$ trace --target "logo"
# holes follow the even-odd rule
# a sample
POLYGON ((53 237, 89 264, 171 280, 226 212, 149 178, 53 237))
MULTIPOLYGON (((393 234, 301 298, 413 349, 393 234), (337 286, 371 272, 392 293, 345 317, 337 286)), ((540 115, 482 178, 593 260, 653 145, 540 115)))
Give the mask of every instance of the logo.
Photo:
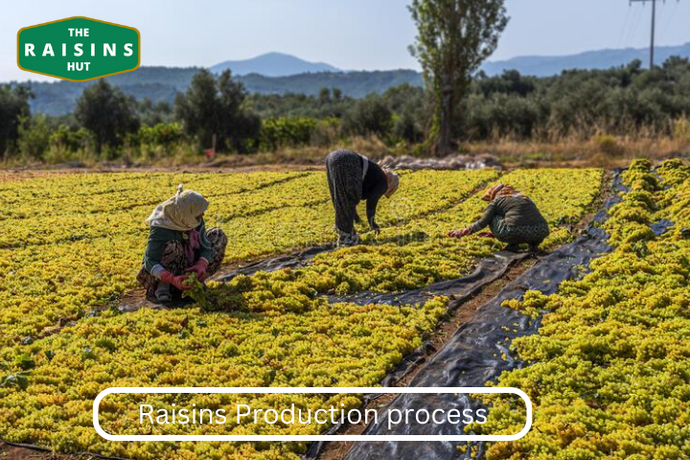
POLYGON ((84 17, 71 17, 65 19, 23 28, 17 33, 17 61, 19 68, 26 71, 76 82, 86 81, 135 70, 140 66, 140 32, 135 28, 84 17))

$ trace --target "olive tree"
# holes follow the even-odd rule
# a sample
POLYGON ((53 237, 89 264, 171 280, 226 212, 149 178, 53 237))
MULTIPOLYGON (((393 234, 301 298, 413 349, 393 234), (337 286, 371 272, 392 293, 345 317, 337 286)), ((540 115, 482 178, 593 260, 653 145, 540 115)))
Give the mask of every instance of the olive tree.
POLYGON ((15 149, 17 139, 19 138, 19 131, 22 120, 29 117, 30 114, 29 99, 34 98, 30 88, 21 85, 14 87, 7 85, 0 85, 0 159, 15 149))
POLYGON ((135 98, 124 93, 120 88, 111 86, 106 80, 102 79, 96 83, 86 88, 77 102, 75 116, 80 125, 84 127, 94 135, 96 142, 96 149, 99 154, 104 146, 116 147, 121 145, 127 134, 136 133, 140 125, 135 98))
POLYGON ((241 153, 249 151, 258 138, 260 127, 260 119, 245 107, 246 91, 242 83, 233 79, 229 70, 225 71, 217 78, 207 70, 202 69, 194 76, 190 85, 186 92, 178 94, 175 101, 176 109, 176 119, 181 122, 186 134, 197 139, 200 144, 205 147, 211 147, 215 135, 218 150, 223 151, 233 150, 241 153))

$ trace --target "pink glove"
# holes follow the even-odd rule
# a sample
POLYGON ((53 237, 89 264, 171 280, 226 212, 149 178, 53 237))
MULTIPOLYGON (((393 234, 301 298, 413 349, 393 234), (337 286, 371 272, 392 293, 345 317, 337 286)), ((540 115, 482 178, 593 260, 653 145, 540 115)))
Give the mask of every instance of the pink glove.
POLYGON ((192 288, 184 284, 186 276, 184 275, 175 276, 170 272, 166 270, 162 273, 160 277, 161 281, 169 284, 182 291, 187 290, 192 288))
POLYGON ((471 233, 470 228, 466 228, 461 230, 450 231, 448 234, 449 237, 455 238, 459 238, 470 235, 471 233))
POLYGON ((199 281, 203 281, 206 277, 206 273, 209 265, 208 261, 204 258, 200 258, 194 265, 190 267, 185 270, 187 272, 195 272, 196 276, 199 281))

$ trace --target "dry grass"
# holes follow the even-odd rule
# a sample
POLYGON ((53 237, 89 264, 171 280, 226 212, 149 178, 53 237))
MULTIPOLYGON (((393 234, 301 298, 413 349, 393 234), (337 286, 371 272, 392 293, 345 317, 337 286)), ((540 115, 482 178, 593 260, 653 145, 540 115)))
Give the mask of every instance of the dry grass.
POLYGON ((523 167, 551 165, 581 165, 586 166, 613 167, 625 165, 635 158, 643 157, 653 159, 659 159, 690 154, 690 118, 681 118, 655 128, 645 126, 631 129, 624 135, 612 135, 613 128, 604 124, 591 126, 584 123, 580 130, 562 135, 557 134, 552 130, 539 133, 531 140, 518 139, 510 136, 494 136, 492 140, 463 144, 462 149, 468 153, 487 153, 493 155, 506 165, 523 167))
MULTIPOLYGON (((627 136, 615 136, 600 132, 589 137, 579 133, 558 137, 547 133, 538 140, 521 140, 508 136, 496 136, 491 140, 461 143, 460 152, 470 154, 491 154, 507 167, 580 166, 594 166, 608 168, 626 165, 634 158, 645 157, 655 160, 676 156, 690 156, 690 121, 685 119, 674 122, 671 135, 645 130, 641 130, 627 136)), ((93 159, 68 161, 49 164, 27 163, 18 158, 0 162, 0 170, 15 168, 25 170, 56 169, 85 169, 89 170, 127 168, 180 168, 184 167, 201 168, 252 168, 269 166, 321 166, 328 152, 341 148, 353 149, 377 161, 388 155, 410 155, 419 156, 423 152, 420 146, 410 146, 403 144, 392 146, 387 145, 375 136, 346 139, 333 144, 282 149, 274 152, 263 152, 252 154, 240 154, 220 155, 214 160, 207 160, 204 156, 189 148, 180 148, 166 156, 133 159, 126 151, 122 159, 109 162, 104 162, 93 159)))
POLYGON ((659 159, 690 154, 690 138, 652 137, 621 137, 606 135, 600 135, 586 140, 582 140, 574 137, 551 141, 516 141, 508 139, 502 139, 492 142, 480 142, 463 145, 463 149, 472 154, 486 153, 496 156, 504 165, 525 167, 550 165, 551 166, 595 166, 608 168, 622 166, 629 163, 631 159, 642 157, 653 159, 659 159))
POLYGON ((343 148, 350 149, 361 153, 373 159, 380 159, 389 154, 394 153, 396 149, 389 147, 376 137, 357 137, 345 140, 329 146, 310 146, 295 148, 287 148, 272 152, 260 152, 255 154, 245 155, 234 154, 221 156, 209 164, 213 166, 232 167, 242 167, 262 165, 323 165, 326 155, 331 151, 343 148))

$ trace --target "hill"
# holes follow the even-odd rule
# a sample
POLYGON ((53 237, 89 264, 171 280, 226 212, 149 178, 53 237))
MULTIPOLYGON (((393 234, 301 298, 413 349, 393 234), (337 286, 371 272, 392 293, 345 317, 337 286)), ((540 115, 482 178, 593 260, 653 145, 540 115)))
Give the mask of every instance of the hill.
MULTIPOLYGON (((481 69, 490 76, 502 74, 505 70, 517 70, 522 74, 543 77, 557 75, 565 70, 574 69, 606 69, 617 66, 626 65, 637 58, 647 64, 649 57, 649 48, 640 49, 628 48, 626 49, 612 49, 591 51, 573 55, 561 56, 527 56, 517 57, 509 60, 488 62, 481 69)), ((672 56, 678 56, 690 58, 690 42, 679 46, 673 46, 657 47, 655 53, 655 59, 657 63, 661 63, 672 56)))
POLYGON ((226 69, 230 69, 234 75, 240 76, 251 74, 257 74, 269 77, 280 77, 308 73, 333 72, 340 72, 341 70, 331 65, 324 63, 314 63, 306 61, 291 55, 273 52, 261 55, 251 59, 232 61, 225 61, 209 68, 209 70, 215 73, 220 73, 226 69))
MULTIPOLYGON (((411 70, 396 70, 392 71, 329 72, 311 73, 279 77, 268 77, 256 74, 237 76, 251 93, 272 94, 301 93, 311 95, 317 95, 321 88, 340 88, 345 95, 360 98, 374 92, 381 93, 390 87, 407 83, 415 85, 422 85, 421 74, 411 70)), ((200 68, 141 67, 135 71, 106 78, 110 83, 121 88, 125 93, 133 95, 138 99, 150 98, 153 102, 166 101, 172 103, 178 91, 184 91, 189 85, 193 76, 200 68)), ((77 100, 84 88, 94 82, 83 83, 64 81, 57 82, 31 82, 31 87, 36 97, 31 102, 32 113, 44 113, 50 115, 60 115, 73 111, 77 100)))
POLYGON ((372 93, 381 93, 389 88, 407 83, 416 86, 421 86, 423 82, 420 73, 412 70, 395 70, 391 71, 364 71, 315 73, 272 78, 254 74, 239 77, 249 91, 262 94, 276 94, 297 93, 309 95, 317 95, 321 88, 340 88, 344 94, 356 98, 360 98, 372 93))
MULTIPOLYGON (((295 93, 315 95, 323 88, 340 88, 345 95, 360 98, 372 93, 381 93, 391 87, 403 84, 422 85, 422 75, 414 70, 371 71, 341 71, 327 64, 310 63, 288 55, 270 53, 247 61, 228 61, 211 67, 212 71, 218 72, 225 68, 231 68, 236 78, 243 82, 250 93, 277 94, 295 93), (280 77, 258 73, 284 73, 280 77), (312 70, 296 74, 287 74, 304 69, 312 70), (331 67, 334 71, 317 71, 331 67), (252 70, 256 73, 243 73, 252 70)), ((567 69, 604 69, 626 65, 637 58, 645 63, 648 58, 648 49, 621 49, 593 51, 570 56, 526 56, 503 61, 488 62, 482 68, 489 76, 498 75, 507 70, 518 70, 522 75, 547 76, 556 75, 567 69)), ((135 71, 108 77, 108 81, 139 99, 149 98, 154 102, 164 101, 173 102, 176 93, 186 89, 199 68, 142 67, 135 71)), ((73 111, 77 99, 85 87, 92 82, 80 83, 62 81, 54 83, 42 82, 31 82, 36 97, 31 103, 33 112, 59 115, 73 111)), ((657 47, 657 62, 661 63, 672 55, 690 58, 690 42, 682 46, 657 47)))

